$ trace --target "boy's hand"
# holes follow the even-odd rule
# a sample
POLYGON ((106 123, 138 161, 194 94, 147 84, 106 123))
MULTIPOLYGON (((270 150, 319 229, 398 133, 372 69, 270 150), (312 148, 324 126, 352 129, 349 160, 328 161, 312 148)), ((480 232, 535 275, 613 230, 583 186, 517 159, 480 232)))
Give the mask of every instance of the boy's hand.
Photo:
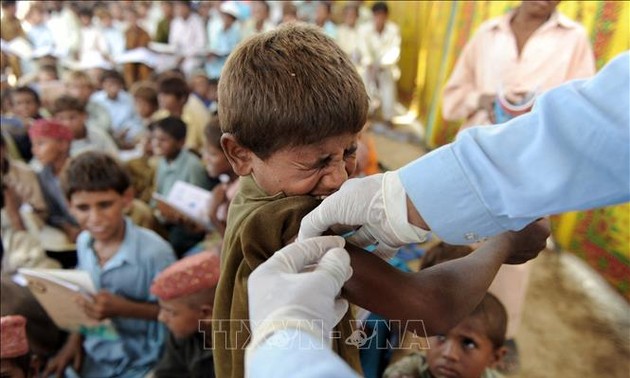
POLYGON ((546 241, 550 234, 550 228, 548 219, 541 219, 530 224, 519 232, 510 231, 496 237, 506 237, 511 246, 511 253, 505 262, 507 264, 521 264, 534 258, 546 247, 546 241))
POLYGON ((120 309, 127 301, 122 297, 103 290, 94 296, 92 301, 85 300, 82 302, 85 312, 88 316, 97 320, 102 320, 116 316, 120 313, 120 309))
POLYGON ((80 371, 83 359, 83 354, 82 341, 80 335, 72 334, 62 349, 58 352, 56 356, 49 360, 41 376, 48 377, 53 374, 57 377, 61 377, 65 376, 64 371, 70 364, 77 373, 80 373, 80 371))

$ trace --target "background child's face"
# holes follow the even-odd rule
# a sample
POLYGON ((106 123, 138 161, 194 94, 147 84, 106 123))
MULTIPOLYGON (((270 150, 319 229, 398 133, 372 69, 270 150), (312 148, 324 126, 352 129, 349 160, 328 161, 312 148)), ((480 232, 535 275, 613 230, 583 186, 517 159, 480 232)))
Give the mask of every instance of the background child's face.
POLYGON ((232 168, 222 148, 218 147, 211 143, 206 142, 205 145, 202 156, 207 171, 210 177, 217 178, 222 174, 229 174, 233 172, 232 168))
POLYGON ((289 196, 299 195, 326 196, 338 190, 341 186, 356 169, 356 154, 358 134, 345 134, 338 136, 330 137, 318 143, 306 146, 292 147, 278 151, 264 161, 254 155, 251 168, 254 177, 259 186, 266 192, 271 195, 282 192, 289 196))
POLYGON ((90 85, 82 82, 75 81, 73 82, 69 82, 66 87, 66 90, 69 95, 77 98, 83 102, 87 102, 92 93, 92 89, 90 85))
POLYGON ((152 105, 147 101, 141 98, 136 97, 135 99, 134 97, 134 106, 136 111, 140 117, 144 118, 148 118, 153 114, 156 109, 154 109, 152 105))
POLYGON ((108 97, 113 99, 117 97, 118 94, 122 88, 122 82, 121 84, 118 80, 112 79, 106 79, 108 80, 104 80, 102 85, 103 89, 107 95, 108 97))
POLYGON ((85 132, 85 128, 86 114, 82 112, 74 110, 67 110, 56 113, 54 117, 55 119, 71 129, 76 137, 83 135, 85 132))
POLYGON ((172 112, 179 109, 183 104, 175 95, 171 94, 163 93, 158 93, 158 100, 160 108, 164 109, 170 112, 172 112))
POLYGON ((204 97, 206 97, 209 90, 210 85, 208 80, 206 77, 200 76, 196 76, 191 79, 190 85, 192 90, 192 91, 204 97))
POLYGON ((106 191, 80 191, 73 193, 70 199, 70 209, 72 214, 76 219, 82 229, 88 230, 92 236, 97 241, 110 241, 120 235, 124 235, 124 210, 130 203, 133 197, 129 190, 123 194, 119 194, 116 190, 111 189, 106 191))
POLYGON ((204 318, 200 308, 194 308, 181 299, 173 299, 171 300, 159 301, 160 307, 160 311, 158 316, 158 320, 165 324, 177 339, 183 339, 188 337, 199 331, 199 320, 204 318))
POLYGON ((52 163, 62 156, 68 155, 69 144, 67 141, 59 140, 48 137, 37 137, 31 139, 32 143, 32 153, 44 166, 52 163))
POLYGON ((153 153, 158 156, 162 156, 168 159, 172 159, 176 157, 179 153, 183 146, 184 141, 178 141, 170 135, 166 133, 162 130, 157 128, 152 131, 152 145, 153 153))
POLYGON ((446 336, 437 336, 430 338, 430 348, 427 354, 427 361, 432 375, 436 377, 479 378, 485 369, 493 366, 499 359, 493 345, 486 332, 482 320, 474 317, 469 317, 450 330, 446 336))
POLYGON ((26 118, 30 118, 35 116, 38 114, 39 108, 35 99, 31 94, 25 93, 14 93, 11 95, 12 105, 12 110, 14 114, 20 117, 26 118))

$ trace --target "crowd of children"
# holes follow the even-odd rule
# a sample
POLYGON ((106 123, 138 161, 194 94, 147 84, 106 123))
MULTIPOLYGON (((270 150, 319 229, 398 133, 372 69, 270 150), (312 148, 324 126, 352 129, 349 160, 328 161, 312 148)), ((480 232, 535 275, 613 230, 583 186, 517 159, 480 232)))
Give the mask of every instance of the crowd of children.
MULTIPOLYGON (((3 50, 2 149, 2 276, 23 267, 74 268, 88 272, 97 292, 89 298, 76 299, 87 316, 96 320, 110 319, 119 337, 111 339, 88 333, 64 333, 64 343, 52 353, 38 357, 38 366, 32 364, 28 346, 41 342, 36 334, 24 331, 38 323, 25 312, 2 318, 2 374, 27 377, 37 373, 87 377, 190 377, 241 377, 244 373, 244 348, 248 341, 247 279, 251 271, 296 237, 302 217, 350 178, 379 172, 373 141, 364 133, 370 110, 369 96, 379 97, 384 121, 391 121, 395 99, 390 86, 395 85, 400 39, 396 25, 387 21, 388 5, 377 1, 370 11, 357 2, 346 2, 343 25, 336 26, 332 2, 196 2, 182 1, 136 2, 29 2, 24 31, 13 1, 3 1, 3 41, 27 37, 33 48, 32 60, 3 50), (167 197, 179 180, 213 193, 205 211, 211 230, 180 213, 157 208, 156 196, 167 197), (138 61, 117 61, 124 53, 149 47, 152 42, 175 47, 177 63, 165 69, 138 61), (40 231, 46 227, 57 230, 76 257, 76 264, 69 264, 47 246, 40 231), (26 212, 38 221, 34 227, 26 223, 26 212), (279 21, 295 20, 279 28, 279 21)), ((355 275, 344 290, 351 302, 377 312, 387 299, 372 290, 371 279, 390 269, 388 264, 357 248, 354 252, 355 275)), ((489 296, 472 315, 452 331, 457 339, 472 327, 486 347, 486 331, 496 333, 488 354, 501 348, 501 331, 488 330, 487 318, 497 307, 489 296)), ((349 310, 338 327, 340 335, 333 348, 360 373, 359 350, 343 340, 352 335, 353 315, 349 310)), ((433 364, 431 355, 427 356, 428 369, 451 369, 433 364)), ((38 306, 34 297, 25 295, 23 301, 32 307, 38 306)), ((451 333, 439 337, 438 343, 450 343, 451 333)), ((389 285, 397 286, 395 275, 387 274, 389 285)))

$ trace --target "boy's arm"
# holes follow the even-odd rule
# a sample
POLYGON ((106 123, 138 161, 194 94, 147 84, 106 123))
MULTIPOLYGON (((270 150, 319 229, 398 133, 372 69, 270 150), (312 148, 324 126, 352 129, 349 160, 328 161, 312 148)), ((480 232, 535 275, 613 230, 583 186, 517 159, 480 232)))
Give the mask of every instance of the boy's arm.
POLYGON ((64 371, 71 363, 74 370, 80 374, 83 357, 83 351, 82 346, 83 338, 80 334, 72 333, 69 336, 66 342, 60 351, 51 359, 48 362, 42 376, 47 377, 54 374, 57 377, 61 377, 65 376, 64 371))
POLYGON ((429 335, 445 332, 458 323, 471 312, 482 299, 501 265, 506 262, 522 263, 536 256, 544 247, 548 232, 547 225, 536 222, 518 232, 507 232, 489 240, 473 253, 463 258, 443 263, 416 273, 405 273, 391 266, 377 256, 347 245, 354 274, 344 287, 343 295, 351 302, 392 320, 407 321, 408 330, 414 330, 422 336, 424 332, 423 325, 429 335))
POLYGON ((159 312, 159 305, 154 303, 144 302, 136 302, 103 290, 94 296, 92 301, 83 301, 84 308, 87 315, 95 319, 100 320, 118 316, 123 317, 152 320, 156 320, 159 312))

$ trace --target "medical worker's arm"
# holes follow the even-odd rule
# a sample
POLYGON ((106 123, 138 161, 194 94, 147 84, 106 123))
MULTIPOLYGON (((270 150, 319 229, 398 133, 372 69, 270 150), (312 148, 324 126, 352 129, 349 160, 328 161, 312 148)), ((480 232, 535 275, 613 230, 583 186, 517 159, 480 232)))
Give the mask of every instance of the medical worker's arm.
POLYGON ((431 230, 444 240, 456 244, 465 244, 509 230, 519 230, 541 216, 573 210, 587 209, 630 201, 630 126, 629 85, 630 55, 626 52, 617 57, 591 79, 570 82, 551 90, 539 97, 532 112, 516 118, 505 124, 472 128, 461 132, 456 141, 433 151, 395 172, 348 181, 339 191, 328 198, 302 221, 299 240, 317 235, 333 224, 363 225, 358 233, 359 245, 369 244, 370 239, 385 244, 386 250, 409 243, 423 239, 424 234, 411 224, 431 230), (399 216, 401 206, 407 211, 407 217, 399 216), (408 209, 409 198, 414 206, 408 209))

